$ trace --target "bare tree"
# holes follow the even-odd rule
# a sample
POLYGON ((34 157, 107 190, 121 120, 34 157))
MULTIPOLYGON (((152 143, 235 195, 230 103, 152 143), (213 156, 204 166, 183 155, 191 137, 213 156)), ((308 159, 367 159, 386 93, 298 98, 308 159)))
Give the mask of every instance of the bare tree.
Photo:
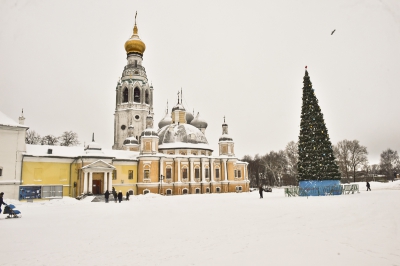
POLYGON ((368 155, 367 148, 363 146, 360 145, 358 140, 354 140, 349 143, 350 153, 350 167, 352 168, 353 174, 354 182, 356 182, 356 171, 358 167, 368 162, 367 155, 368 155))
POLYGON ((26 133, 26 138, 25 140, 26 144, 35 144, 35 145, 40 143, 41 142, 41 138, 40 135, 33 130, 28 130, 26 133))
POLYGON ((41 140, 41 145, 53 145, 53 146, 58 144, 59 142, 59 138, 52 135, 48 135, 44 136, 41 140))
POLYGON ((334 155, 338 164, 338 165, 343 178, 344 175, 347 179, 349 179, 350 165, 350 141, 346 140, 344 140, 338 142, 336 146, 335 144, 333 148, 334 155))
POLYGON ((293 141, 290 141, 286 146, 285 150, 284 150, 287 162, 287 167, 288 173, 296 182, 297 180, 298 170, 297 165, 299 156, 298 153, 298 143, 293 141))
POLYGON ((79 140, 78 142, 78 137, 77 133, 70 131, 65 131, 59 138, 60 142, 60 146, 76 146, 80 144, 79 140))
POLYGON ((367 162, 367 154, 368 156, 367 147, 360 145, 358 140, 349 141, 351 140, 343 140, 338 142, 338 143, 334 148, 334 154, 339 165, 339 169, 343 176, 344 174, 348 180, 351 171, 352 173, 354 182, 356 182, 356 172, 359 167, 367 162))
POLYGON ((282 151, 276 152, 272 151, 268 154, 262 157, 262 163, 266 169, 272 176, 274 180, 274 184, 278 184, 280 187, 281 183, 281 180, 286 171, 287 167, 287 162, 286 157, 284 151, 280 150, 282 151))
POLYGON ((394 173, 399 170, 400 166, 400 162, 398 153, 397 152, 390 149, 387 149, 381 153, 380 163, 380 167, 382 171, 386 176, 387 179, 391 178, 393 182, 394 177, 394 173))

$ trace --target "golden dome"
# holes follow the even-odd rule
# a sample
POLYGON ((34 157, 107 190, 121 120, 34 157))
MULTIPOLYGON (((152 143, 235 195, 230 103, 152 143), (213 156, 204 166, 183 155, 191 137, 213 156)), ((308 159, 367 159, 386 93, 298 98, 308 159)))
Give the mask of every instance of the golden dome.
POLYGON ((143 55, 144 51, 145 51, 146 47, 143 41, 139 38, 138 33, 138 29, 135 21, 135 25, 133 30, 133 34, 130 39, 125 42, 125 49, 127 53, 127 54, 132 53, 138 53, 142 55, 143 55))

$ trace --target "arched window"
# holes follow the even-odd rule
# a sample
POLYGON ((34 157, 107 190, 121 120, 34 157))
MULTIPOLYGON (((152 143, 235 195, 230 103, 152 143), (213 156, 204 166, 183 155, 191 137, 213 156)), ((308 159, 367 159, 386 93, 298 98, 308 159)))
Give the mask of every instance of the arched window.
POLYGON ((198 188, 196 188, 195 191, 196 194, 200 194, 200 189, 198 188))
POLYGON ((186 188, 182 190, 182 194, 184 195, 188 194, 188 190, 186 188))
POLYGON ((171 189, 167 189, 166 191, 166 195, 172 195, 172 190, 171 189))
POLYGON ((149 93, 148 89, 147 91, 146 89, 145 96, 145 102, 146 104, 150 104, 149 93))
POLYGON ((128 94, 128 88, 125 88, 123 92, 123 103, 129 102, 128 101, 128 96, 129 92, 128 94))
POLYGON ((220 187, 217 187, 216 190, 217 193, 220 193, 221 190, 220 187))
POLYGON ((143 193, 144 195, 150 193, 150 190, 146 189, 142 191, 144 192, 143 193))
POLYGON ((210 188, 207 187, 206 189, 206 193, 210 193, 210 188))
POLYGON ((134 102, 140 103, 140 89, 136 87, 134 90, 134 102))

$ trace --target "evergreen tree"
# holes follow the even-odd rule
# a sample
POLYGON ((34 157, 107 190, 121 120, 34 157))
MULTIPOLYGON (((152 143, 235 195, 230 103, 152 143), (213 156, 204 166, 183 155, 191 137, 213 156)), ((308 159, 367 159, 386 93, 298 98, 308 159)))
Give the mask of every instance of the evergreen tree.
POLYGON ((305 75, 303 81, 304 86, 303 88, 302 105, 300 130, 298 150, 299 157, 298 166, 298 171, 299 181, 310 180, 340 180, 340 174, 334 157, 332 145, 330 141, 329 136, 318 101, 315 95, 306 66, 305 75))

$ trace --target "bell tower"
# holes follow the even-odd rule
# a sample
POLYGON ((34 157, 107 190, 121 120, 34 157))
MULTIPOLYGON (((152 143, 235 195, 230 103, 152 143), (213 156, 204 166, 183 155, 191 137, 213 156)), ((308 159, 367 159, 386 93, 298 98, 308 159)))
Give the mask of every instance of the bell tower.
POLYGON ((116 88, 116 106, 114 116, 114 142, 113 149, 123 149, 123 141, 131 134, 138 139, 142 132, 142 131, 146 129, 146 118, 148 114, 154 115, 153 108, 153 86, 149 84, 145 69, 142 64, 144 51, 145 51, 146 47, 143 41, 139 38, 136 20, 137 12, 135 18, 135 24, 133 30, 133 35, 125 43, 125 48, 127 55, 127 63, 122 72, 122 77, 118 80, 116 88), (128 126, 133 126, 133 132, 128 132, 128 126))

